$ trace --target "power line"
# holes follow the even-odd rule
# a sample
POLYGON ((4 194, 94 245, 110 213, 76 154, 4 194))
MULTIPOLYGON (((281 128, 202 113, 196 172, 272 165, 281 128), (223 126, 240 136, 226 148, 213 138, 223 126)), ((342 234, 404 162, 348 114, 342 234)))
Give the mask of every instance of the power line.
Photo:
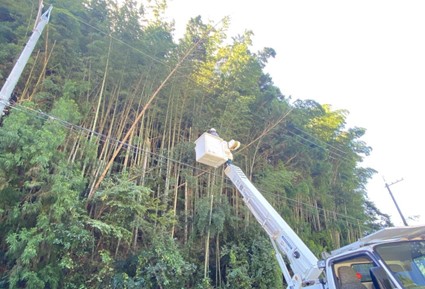
POLYGON ((325 146, 329 147, 335 150, 344 155, 345 155, 348 153, 339 148, 323 141, 319 139, 311 134, 306 132, 307 131, 302 130, 295 126, 291 128, 293 128, 302 133, 308 136, 309 137, 319 141, 320 142, 325 144, 325 146))
POLYGON ((108 141, 123 145, 123 147, 129 149, 133 152, 144 152, 156 157, 159 162, 162 159, 167 159, 171 161, 203 172, 208 173, 209 171, 202 169, 162 155, 143 149, 125 142, 123 142, 116 138, 108 136, 93 130, 69 122, 52 115, 46 113, 40 110, 37 110, 26 107, 16 103, 11 108, 25 113, 29 113, 33 116, 37 117, 41 119, 47 119, 58 122, 62 126, 68 129, 74 129, 78 130, 88 136, 93 135, 97 136, 100 141, 104 143, 108 141))
POLYGON ((304 143, 300 141, 296 138, 300 138, 302 140, 326 151, 330 153, 330 157, 332 157, 332 155, 334 155, 338 158, 347 162, 347 163, 351 163, 352 161, 344 156, 332 151, 325 147, 317 143, 294 132, 289 129, 287 129, 287 133, 288 132, 295 138, 293 139, 299 143, 304 143))
MULTIPOLYGON (((120 140, 86 128, 69 122, 39 110, 32 109, 16 103, 11 108, 41 119, 48 119, 56 122, 60 125, 67 129, 75 129, 86 134, 87 136, 94 135, 98 137, 100 141, 105 142, 109 141, 123 144, 125 148, 130 150, 133 152, 145 152, 155 157, 159 161, 169 160, 170 161, 194 170, 199 172, 211 174, 221 178, 221 175, 217 175, 213 170, 205 170, 195 166, 179 161, 175 159, 146 150, 130 144, 121 142, 120 140)), ((311 212, 315 212, 318 210, 324 214, 331 213, 337 216, 347 219, 347 223, 358 226, 360 223, 351 223, 348 219, 353 221, 362 222, 362 221, 353 217, 330 210, 313 206, 311 204, 290 198, 276 193, 272 193, 267 191, 263 191, 264 194, 273 195, 277 197, 285 199, 295 204, 302 204, 305 208, 310 208, 311 212)))
MULTIPOLYGON (((68 123, 64 121, 53 116, 47 114, 43 112, 39 112, 44 116, 62 123, 62 125, 66 127, 75 128, 85 132, 93 134, 99 137, 101 141, 112 141, 121 144, 127 148, 132 150, 139 151, 144 151, 152 155, 154 155, 159 159, 167 159, 174 162, 190 167, 194 169, 200 170, 199 168, 169 158, 149 151, 144 150, 127 143, 120 142, 120 140, 108 137, 95 131, 90 130, 83 127, 68 123)), ((168 64, 125 42, 113 36, 109 33, 107 33, 81 20, 71 13, 66 13, 75 19, 80 22, 98 31, 107 35, 116 41, 121 43, 131 48, 156 62, 164 65, 169 66, 168 64)), ((288 130, 293 136, 297 136, 298 137, 293 139, 299 143, 303 143, 296 138, 300 138, 305 141, 315 145, 319 147, 332 153, 328 148, 320 145, 292 131, 288 130)), ((301 132, 316 140, 322 141, 316 138, 297 128, 294 128, 301 132)), ((337 153, 333 153, 340 158, 346 161, 351 161, 345 158, 341 155, 337 153)), ((333 147, 325 142, 325 145, 341 152, 338 148, 333 147)), ((207 97, 212 100, 217 101, 215 98, 207 97)), ((204 172, 212 173, 210 172, 201 170, 204 172)), ((219 24, 217 23, 215 26, 219 24)))
MULTIPOLYGON (((93 29, 130 48, 154 61, 167 67, 171 68, 170 64, 163 61, 157 57, 155 57, 132 45, 118 38, 113 36, 111 32, 106 32, 82 20, 67 10, 61 10, 62 12, 71 17, 77 21, 93 29)), ((343 156, 347 154, 347 153, 336 147, 335 147, 328 143, 324 142, 316 137, 296 127, 293 128, 315 140, 315 142, 313 142, 308 139, 302 137, 298 134, 294 134, 300 138, 310 143, 327 151, 331 154, 335 155, 339 158, 351 163, 352 161, 343 156), (324 143, 325 147, 317 143, 317 142, 324 143), (334 150, 338 151, 338 153, 327 148, 329 147, 334 150)), ((225 17, 219 21, 212 26, 214 28, 224 21, 225 17)), ((184 77, 191 81, 193 81, 188 74, 183 74, 184 77)), ((219 100, 207 96, 207 98, 215 102, 219 100)), ((202 85, 199 86, 208 89, 202 85)), ((299 142, 296 138, 295 140, 299 142)), ((180 72, 176 72, 180 74, 180 72)), ((199 85, 198 83, 195 84, 199 85)))

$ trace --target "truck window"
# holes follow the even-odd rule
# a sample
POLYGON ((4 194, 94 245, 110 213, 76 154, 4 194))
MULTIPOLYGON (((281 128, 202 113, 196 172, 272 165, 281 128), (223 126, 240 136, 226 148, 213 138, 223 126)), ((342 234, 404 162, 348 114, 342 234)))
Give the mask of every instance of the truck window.
POLYGON ((376 250, 395 277, 402 285, 405 289, 425 289, 425 241, 407 241, 380 245, 376 247, 376 250))
POLYGON ((415 258, 414 260, 415 264, 419 267, 418 268, 422 274, 423 276, 425 273, 425 256, 420 256, 422 257, 415 258))
POLYGON ((365 263, 353 264, 352 267, 357 273, 359 278, 360 278, 361 282, 371 282, 372 280, 370 273, 370 268, 375 267, 375 265, 374 264, 370 262, 371 263, 365 263))
POLYGON ((334 271, 337 277, 337 284, 336 284, 339 289, 351 288, 366 289, 374 289, 370 272, 370 268, 377 266, 366 254, 358 255, 352 258, 340 260, 333 265, 334 271))

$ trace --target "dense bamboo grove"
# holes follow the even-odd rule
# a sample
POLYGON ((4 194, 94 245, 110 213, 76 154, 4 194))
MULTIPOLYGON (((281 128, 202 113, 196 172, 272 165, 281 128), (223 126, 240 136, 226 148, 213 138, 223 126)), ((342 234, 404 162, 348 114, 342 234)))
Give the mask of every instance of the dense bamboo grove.
MULTIPOLYGON (((173 39, 173 24, 164 21, 165 0, 135 2, 126 0, 122 7, 109 0, 52 0, 53 10, 51 20, 37 46, 14 93, 13 104, 1 119, 0 136, 0 288, 282 288, 282 279, 267 237, 247 210, 237 192, 224 176, 222 169, 211 169, 195 162, 194 140, 210 127, 215 127, 224 139, 239 139, 243 145, 235 155, 235 161, 318 256, 323 252, 355 240, 364 234, 389 224, 388 217, 380 213, 367 198, 365 186, 375 170, 362 167, 362 161, 372 150, 361 139, 365 132, 363 128, 345 128, 346 112, 312 101, 295 101, 284 95, 263 70, 275 53, 272 47, 252 52, 251 32, 245 32, 227 42, 228 18, 216 26, 194 15, 182 39, 173 39)), ((32 29, 38 6, 37 0, 3 0, 0 5, 0 84, 4 83, 32 29)))

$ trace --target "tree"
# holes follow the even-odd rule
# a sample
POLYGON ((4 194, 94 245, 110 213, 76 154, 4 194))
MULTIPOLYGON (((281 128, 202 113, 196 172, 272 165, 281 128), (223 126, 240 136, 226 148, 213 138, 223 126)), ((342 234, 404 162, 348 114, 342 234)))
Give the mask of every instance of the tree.
MULTIPOLYGON (((268 60, 277 54, 271 47, 252 52, 252 32, 246 31, 232 38, 227 35, 231 19, 224 19, 218 27, 198 16, 189 20, 185 36, 177 42, 172 38, 173 24, 165 21, 166 1, 126 1, 123 6, 108 0, 71 1, 55 0, 51 21, 15 92, 16 103, 2 119, 0 129, 0 286, 36 288, 134 288, 142 286, 149 288, 276 288, 282 279, 272 255, 273 251, 261 228, 245 206, 239 193, 226 179, 221 168, 213 170, 196 163, 193 141, 208 128, 215 127, 223 138, 241 140, 242 146, 233 159, 316 254, 329 250, 388 224, 388 217, 377 210, 367 198, 365 186, 375 171, 360 165, 371 149, 362 139, 365 128, 345 128, 347 112, 311 100, 293 102, 274 85, 272 77, 264 72, 268 60)), ((7 1, 0 3, 0 74, 4 75, 11 67, 30 31, 37 8, 26 0, 7 1)))

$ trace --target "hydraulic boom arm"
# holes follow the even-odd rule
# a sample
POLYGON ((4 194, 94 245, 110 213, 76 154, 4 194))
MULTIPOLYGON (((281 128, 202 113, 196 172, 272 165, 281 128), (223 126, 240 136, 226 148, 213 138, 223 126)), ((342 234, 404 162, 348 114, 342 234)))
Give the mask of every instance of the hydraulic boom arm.
POLYGON ((232 156, 231 151, 239 147, 239 142, 233 140, 227 142, 220 138, 215 130, 211 129, 209 133, 205 133, 196 140, 196 160, 210 166, 217 167, 226 163, 225 173, 242 195, 244 201, 249 209, 264 229, 270 238, 276 253, 276 257, 289 288, 294 289, 298 289, 305 286, 318 285, 322 270, 318 268, 318 260, 311 251, 264 197, 247 178, 240 168, 231 164, 232 156), (292 270, 292 274, 288 269, 283 258, 285 255, 292 270))
POLYGON ((311 285, 317 282, 321 273, 317 265, 318 260, 312 252, 262 195, 253 185, 239 167, 232 164, 228 164, 225 173, 236 187, 242 195, 245 203, 257 220, 268 234, 275 248, 277 247, 277 255, 284 253, 287 257, 291 268, 294 274, 291 277, 282 260, 282 256, 277 256, 282 270, 288 285, 298 288, 304 285, 311 285))

